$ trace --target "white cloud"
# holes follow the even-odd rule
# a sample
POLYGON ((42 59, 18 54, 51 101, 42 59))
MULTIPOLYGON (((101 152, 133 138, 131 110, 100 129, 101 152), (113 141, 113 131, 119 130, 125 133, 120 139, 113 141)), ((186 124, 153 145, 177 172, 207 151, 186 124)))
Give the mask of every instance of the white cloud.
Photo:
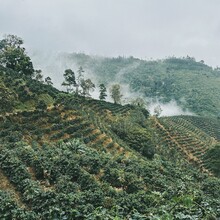
POLYGON ((220 18, 219 11, 220 1, 216 0, 186 0, 182 1, 170 0, 108 0, 106 1, 100 0, 10 0, 0 0, 0 35, 11 33, 18 35, 23 38, 29 51, 37 49, 47 51, 57 51, 76 52, 83 51, 90 54, 107 55, 105 56, 131 55, 143 58, 162 58, 173 55, 180 56, 190 55, 195 57, 199 60, 203 59, 210 65, 220 65, 220 45, 219 41, 220 25, 220 18))
POLYGON ((161 103, 157 101, 158 102, 151 102, 149 106, 149 110, 152 115, 154 115, 154 109, 158 106, 160 106, 162 110, 160 117, 161 116, 168 116, 185 115, 194 115, 193 113, 188 110, 184 110, 179 106, 177 104, 175 100, 173 100, 168 103, 161 103))

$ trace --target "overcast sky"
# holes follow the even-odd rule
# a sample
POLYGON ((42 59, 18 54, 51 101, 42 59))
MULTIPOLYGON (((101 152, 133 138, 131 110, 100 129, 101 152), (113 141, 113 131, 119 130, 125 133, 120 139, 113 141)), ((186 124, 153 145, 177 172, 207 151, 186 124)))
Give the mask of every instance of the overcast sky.
POLYGON ((215 66, 220 66, 220 0, 0 0, 0 34, 2 39, 3 34, 14 34, 23 38, 25 42, 25 46, 30 53, 36 50, 42 51, 83 52, 96 55, 113 56, 123 55, 144 58, 164 58, 174 55, 178 57, 187 55, 192 56, 199 60, 203 59, 208 64, 215 66))

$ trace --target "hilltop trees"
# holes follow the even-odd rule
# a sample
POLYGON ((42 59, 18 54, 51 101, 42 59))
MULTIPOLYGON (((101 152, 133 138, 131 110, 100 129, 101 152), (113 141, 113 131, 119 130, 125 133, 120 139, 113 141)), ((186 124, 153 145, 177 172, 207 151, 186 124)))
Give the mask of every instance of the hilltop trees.
POLYGON ((107 92, 106 88, 104 84, 100 84, 99 87, 100 90, 98 91, 100 92, 99 99, 101 100, 105 100, 107 95, 106 92, 107 92))
POLYGON ((34 75, 35 73, 34 77, 36 80, 42 83, 43 82, 43 78, 42 71, 40 70, 35 70, 34 75))
POLYGON ((48 85, 53 85, 53 84, 52 80, 49 76, 45 78, 45 83, 48 85))
POLYGON ((74 72, 70 69, 66 69, 64 75, 63 75, 65 80, 64 81, 62 84, 62 86, 66 86, 67 88, 67 92, 72 92, 74 91, 73 87, 76 87, 75 94, 77 94, 78 96, 79 93, 83 95, 84 96, 90 96, 90 92, 94 90, 95 86, 95 84, 90 80, 92 79, 84 79, 83 74, 84 71, 82 67, 80 67, 77 72, 78 74, 78 76, 76 77, 74 72), (80 92, 79 88, 80 86, 82 90, 80 92))
POLYGON ((65 80, 64 81, 62 84, 62 86, 66 86, 67 88, 67 92, 69 92, 73 91, 73 87, 77 85, 76 84, 75 73, 70 69, 66 69, 64 75, 63 75, 65 80))
POLYGON ((121 103, 121 98, 123 95, 121 93, 121 88, 119 84, 115 84, 110 88, 110 92, 112 99, 113 99, 115 104, 117 103, 117 104, 121 103))
POLYGON ((146 107, 146 103, 144 99, 139 97, 136 98, 132 100, 131 99, 131 104, 138 107, 145 108, 146 107))
POLYGON ((85 96, 90 96, 90 91, 93 91, 95 87, 95 84, 90 80, 92 79, 85 79, 87 80, 82 79, 81 81, 82 95, 85 96))
POLYGON ((22 39, 14 35, 7 35, 4 39, 0 41, 0 64, 15 71, 19 74, 24 75, 29 77, 33 77, 34 71, 33 65, 29 56, 27 56, 26 52, 24 47, 22 47, 23 41, 22 39))

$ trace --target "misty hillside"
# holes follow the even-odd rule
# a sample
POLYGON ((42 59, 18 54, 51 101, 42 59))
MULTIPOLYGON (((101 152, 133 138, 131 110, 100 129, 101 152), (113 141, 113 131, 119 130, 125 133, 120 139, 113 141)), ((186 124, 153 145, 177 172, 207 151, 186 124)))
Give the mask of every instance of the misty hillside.
POLYGON ((59 73, 69 65, 76 71, 81 66, 84 68, 86 73, 97 81, 97 83, 103 83, 110 84, 118 82, 125 86, 129 84, 130 93, 124 94, 125 97, 130 98, 130 94, 142 96, 144 98, 150 103, 160 103, 161 105, 175 101, 182 109, 182 112, 187 111, 204 116, 210 115, 215 116, 219 114, 220 110, 220 71, 218 67, 214 69, 204 63, 204 61, 197 62, 194 58, 189 57, 183 58, 177 58, 173 57, 162 60, 149 61, 138 59, 133 57, 125 58, 127 57, 110 58, 91 56, 80 53, 75 53, 71 54, 63 54, 56 57, 53 62, 44 65, 42 60, 42 65, 48 72, 57 72, 50 77, 61 77, 59 73), (59 72, 53 71, 55 66, 61 71, 59 72))
MULTIPOLYGON (((155 117, 149 118, 149 113, 145 110, 138 107, 128 105, 124 106, 117 104, 64 94, 60 94, 62 98, 55 97, 54 107, 33 109, 2 114, 0 118, 0 174, 1 178, 0 189, 0 216, 6 219, 98 219, 157 219, 188 219, 189 216, 196 219, 209 219, 219 215, 220 201, 220 181, 214 175, 219 176, 218 165, 209 160, 213 157, 205 155, 210 154, 219 140, 219 136, 204 134, 203 130, 219 132, 219 124, 211 129, 203 126, 194 126, 185 119, 172 117, 156 119, 155 117)), ((189 119, 196 123, 197 117, 189 119)))
MULTIPOLYGON (((91 98, 89 90, 95 87, 91 79, 86 79, 81 75, 83 68, 78 69, 78 76, 70 69, 66 69, 63 75, 63 80, 68 92, 64 92, 54 88, 51 80, 48 76, 44 79, 40 70, 35 70, 29 57, 22 46, 22 40, 11 34, 0 42, 0 191, 0 219, 8 220, 15 219, 29 220, 54 219, 66 220, 79 219, 114 219, 151 220, 162 219, 175 220, 202 219, 211 220, 220 218, 220 165, 219 161, 220 149, 220 119, 216 117, 189 116, 160 117, 159 109, 153 117, 141 102, 123 105, 120 104, 120 84, 114 84, 111 88, 111 96, 115 103, 106 101, 106 88, 104 84, 99 85, 100 91, 99 100, 91 98)), ((116 69, 122 66, 121 61, 130 63, 129 59, 117 58, 117 66, 114 59, 109 60, 114 63, 116 69)), ((155 66, 159 67, 161 61, 157 61, 155 66)), ((101 82, 101 73, 96 80, 101 82)), ((208 72, 215 72, 206 66, 208 72)), ((201 108, 201 115, 205 112, 201 108)), ((204 68, 205 64, 199 64, 204 68)), ((86 70, 90 67, 85 65, 86 70)), ((86 63, 77 63, 81 65, 86 63)))
POLYGON ((177 1, 173 0, 107 0, 36 0, 0 0, 0 220, 220 220, 220 41, 220 1, 194 0, 177 1))

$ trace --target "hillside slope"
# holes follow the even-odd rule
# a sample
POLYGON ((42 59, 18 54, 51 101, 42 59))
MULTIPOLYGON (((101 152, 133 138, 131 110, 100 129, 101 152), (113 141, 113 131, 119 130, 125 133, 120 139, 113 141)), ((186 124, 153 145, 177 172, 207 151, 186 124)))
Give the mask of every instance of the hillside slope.
MULTIPOLYGON (((220 181, 216 178, 205 168, 200 171, 201 164, 195 164, 181 153, 178 147, 168 148, 161 142, 163 135, 154 128, 154 120, 149 118, 148 112, 144 109, 128 105, 123 106, 110 103, 62 93, 58 93, 52 105, 46 109, 36 109, 32 107, 28 110, 2 113, 0 120, 0 174, 2 178, 0 197, 1 202, 0 216, 9 219, 17 218, 22 219, 151 219, 159 218, 164 219, 186 219, 190 216, 195 219, 208 219, 215 216, 219 218, 220 198, 220 181)), ((212 139, 207 135, 201 141, 211 144, 212 139)), ((197 135, 204 134, 199 129, 194 132, 191 128, 191 133, 197 135)))
MULTIPOLYGON (((205 118, 192 116, 174 116, 172 117, 163 117, 159 119, 160 120, 155 119, 155 125, 160 135, 160 143, 171 148, 178 148, 188 160, 198 166, 204 171, 209 173, 209 168, 208 164, 206 154, 219 142, 218 136, 214 136, 219 133, 219 126, 214 127, 212 123, 208 128, 202 123, 209 118, 205 118)), ((218 120, 214 120, 218 123, 218 120)))
MULTIPOLYGON (((148 111, 140 106, 115 104, 97 100, 74 93, 70 94, 58 91, 50 85, 46 85, 36 80, 36 75, 29 57, 25 53, 25 49, 19 45, 23 42, 14 36, 9 36, 8 41, 1 41, 0 55, 2 65, 0 69, 0 185, 0 219, 35 219, 39 220, 44 219, 150 219, 220 219, 220 180, 216 171, 217 167, 215 153, 218 148, 218 122, 213 121, 210 125, 213 130, 209 133, 210 127, 198 126, 197 117, 189 120, 177 117, 169 118, 160 118, 150 117, 148 111), (9 42, 15 40, 15 47, 9 42)), ((119 58, 114 65, 115 70, 122 67, 123 62, 128 60, 119 58)), ((139 85, 135 81, 134 88, 139 85)), ((209 109, 203 108, 204 112, 209 109)))

